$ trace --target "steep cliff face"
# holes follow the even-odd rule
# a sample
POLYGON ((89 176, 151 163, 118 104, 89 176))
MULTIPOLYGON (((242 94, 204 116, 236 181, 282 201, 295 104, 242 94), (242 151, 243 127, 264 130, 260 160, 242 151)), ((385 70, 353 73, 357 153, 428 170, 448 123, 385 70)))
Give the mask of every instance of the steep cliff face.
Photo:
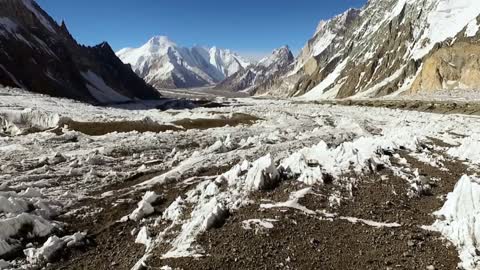
POLYGON ((295 69, 289 74, 280 78, 262 91, 271 95, 302 96, 311 99, 356 97, 376 97, 394 93, 399 94, 409 90, 420 71, 425 57, 437 44, 455 36, 469 23, 480 14, 480 2, 473 0, 371 0, 360 10, 349 10, 327 22, 321 22, 314 36, 306 45, 296 63, 295 69))
POLYGON ((360 10, 356 9, 348 9, 346 12, 327 21, 321 21, 317 27, 316 31, 312 39, 308 41, 304 48, 302 50, 296 62, 296 70, 303 68, 305 73, 312 75, 317 68, 320 61, 325 64, 329 60, 325 58, 335 52, 334 51, 345 43, 346 34, 351 26, 356 22, 360 14, 360 10))
POLYGON ((454 90, 458 89, 469 90, 480 90, 480 45, 479 18, 471 21, 453 40, 449 40, 440 44, 426 57, 420 72, 410 89, 409 94, 426 93, 432 93, 439 90, 454 90))
POLYGON ((125 65, 120 61, 107 43, 92 47, 81 46, 73 39, 64 23, 59 25, 32 0, 1 0, 0 5, 0 84, 8 86, 20 87, 33 92, 97 103, 125 102, 135 98, 144 99, 154 99, 160 96, 156 90, 148 85, 133 72, 129 66, 125 65))

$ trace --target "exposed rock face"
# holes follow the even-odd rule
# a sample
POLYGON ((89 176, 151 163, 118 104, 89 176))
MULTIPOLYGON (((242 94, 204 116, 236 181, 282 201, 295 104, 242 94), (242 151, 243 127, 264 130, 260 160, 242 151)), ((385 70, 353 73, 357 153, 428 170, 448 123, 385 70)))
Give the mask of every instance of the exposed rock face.
MULTIPOLYGON (((406 92, 411 88, 426 55, 436 48, 435 45, 455 36, 480 14, 480 2, 473 0, 371 0, 360 10, 352 9, 326 22, 321 22, 314 36, 306 45, 296 62, 294 71, 274 81, 270 87, 265 87, 262 92, 272 95, 293 96, 303 96, 312 99, 357 97, 375 97, 406 92)), ((475 30, 475 26, 471 26, 470 31, 475 30)))
POLYGON ((440 49, 427 58, 419 75, 412 86, 411 93, 440 90, 463 89, 480 89, 480 45, 461 42, 453 44, 453 46, 440 49))
POLYGON ((255 84, 258 78, 260 73, 264 72, 264 68, 260 67, 252 67, 240 71, 227 78, 223 81, 216 85, 216 89, 228 90, 237 92, 238 91, 242 91, 249 88, 255 84))
POLYGON ((198 87, 216 84, 231 75, 247 67, 250 63, 229 50, 218 49, 217 47, 209 48, 199 47, 187 48, 179 46, 167 37, 163 36, 152 37, 146 44, 138 48, 125 48, 116 53, 122 61, 131 65, 133 70, 150 84, 159 89, 166 88, 181 88, 198 87))
POLYGON ((97 103, 125 102, 134 98, 145 99, 154 99, 160 97, 158 91, 148 85, 117 58, 114 52, 106 42, 94 47, 87 47, 77 44, 68 31, 65 23, 59 25, 32 0, 1 0, 0 5, 0 84, 23 88, 33 92, 97 103))
POLYGON ((453 41, 450 40, 441 44, 426 57, 421 70, 409 92, 411 94, 415 94, 421 92, 434 92, 438 90, 454 90, 458 89, 469 90, 480 90, 480 41, 479 24, 477 20, 473 20, 453 41))
POLYGON ((260 60, 257 64, 249 66, 250 67, 241 70, 227 78, 216 86, 215 88, 236 91, 247 91, 253 94, 257 92, 262 85, 273 79, 285 74, 289 70, 290 66, 294 61, 294 57, 287 45, 273 51, 271 55, 260 60))
POLYGON ((319 57, 318 59, 314 58, 322 54, 326 56, 325 50, 331 50, 339 46, 345 42, 344 37, 348 30, 355 22, 360 14, 360 10, 354 9, 348 9, 346 12, 327 21, 321 21, 317 27, 314 37, 308 41, 306 45, 301 52, 296 63, 296 68, 304 68, 305 73, 311 75, 315 72, 320 62, 328 62, 328 59, 319 57))

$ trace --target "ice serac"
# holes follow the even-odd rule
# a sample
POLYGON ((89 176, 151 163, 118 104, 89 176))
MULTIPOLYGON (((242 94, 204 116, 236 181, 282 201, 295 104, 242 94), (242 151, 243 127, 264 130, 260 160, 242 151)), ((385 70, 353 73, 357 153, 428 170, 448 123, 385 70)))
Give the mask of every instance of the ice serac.
POLYGON ((278 79, 258 93, 279 96, 304 96, 309 99, 348 98, 346 97, 365 98, 413 92, 442 90, 454 88, 478 88, 477 76, 474 71, 475 67, 474 61, 467 56, 475 52, 479 26, 477 18, 480 13, 480 2, 475 0, 371 0, 361 9, 351 9, 338 16, 320 23, 312 39, 308 41, 296 61, 293 71, 278 79), (436 69, 443 69, 447 78, 435 78, 436 69), (454 57, 446 57, 453 52, 454 57))
POLYGON ((135 72, 149 83, 158 89, 167 88, 182 88, 199 87, 216 84, 232 74, 247 67, 251 64, 238 55, 229 50, 220 49, 216 47, 209 48, 197 46, 190 48, 183 47, 178 45, 167 37, 163 36, 157 36, 152 38, 145 44, 138 48, 126 48, 117 52, 118 57, 125 63, 130 65, 135 72))
POLYGON ((1 0, 0 5, 0 84, 7 86, 20 87, 30 91, 60 97, 65 97, 95 103, 107 103, 128 101, 132 99, 154 99, 159 97, 158 91, 148 85, 117 58, 110 46, 106 42, 94 47, 87 47, 78 44, 68 31, 65 22, 59 25, 32 0, 1 0))
POLYGON ((480 188, 479 179, 464 175, 455 186, 454 191, 447 195, 447 199, 443 207, 438 211, 433 214, 438 218, 432 227, 440 232, 458 248, 461 261, 461 269, 478 269, 480 266, 480 258, 478 255, 480 235, 480 223, 478 219, 480 211, 480 188))
POLYGON ((272 54, 262 59, 257 63, 248 67, 249 68, 242 69, 228 77, 216 86, 216 88, 220 89, 236 91, 246 91, 253 94, 263 85, 268 83, 268 82, 285 74, 293 67, 291 65, 294 61, 294 57, 288 46, 285 46, 273 51, 272 54))

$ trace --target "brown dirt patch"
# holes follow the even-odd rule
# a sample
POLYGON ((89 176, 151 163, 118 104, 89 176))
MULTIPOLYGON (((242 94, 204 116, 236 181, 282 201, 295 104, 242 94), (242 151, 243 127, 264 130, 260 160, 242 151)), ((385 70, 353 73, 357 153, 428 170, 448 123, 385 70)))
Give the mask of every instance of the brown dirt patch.
MULTIPOLYGON (((290 208, 260 209, 258 202, 233 213, 224 226, 206 232, 198 238, 198 243, 205 248, 207 256, 199 258, 162 259, 154 254, 147 264, 152 267, 169 266, 182 269, 425 269, 432 265, 437 269, 456 269, 459 259, 456 249, 442 240, 440 234, 423 230, 420 226, 433 224, 432 212, 440 208, 443 203, 439 197, 450 192, 466 168, 460 162, 452 161, 444 162, 447 172, 420 162, 405 152, 401 152, 402 157, 406 157, 410 168, 418 168, 420 173, 431 178, 442 179, 433 186, 431 195, 411 199, 407 195, 409 186, 405 179, 394 176, 390 170, 386 169, 371 175, 359 177, 351 200, 343 200, 339 209, 331 209, 328 205, 328 196, 336 191, 345 194, 345 190, 337 189, 334 184, 313 187, 314 194, 308 195, 299 202, 308 209, 334 211, 339 216, 346 216, 387 223, 397 222, 403 225, 398 228, 376 228, 359 223, 355 224, 335 218, 330 220, 321 217, 321 215, 310 216, 290 208), (242 221, 250 219, 266 219, 277 219, 272 229, 246 230, 242 228, 242 221)), ((263 201, 282 202, 288 200, 288 196, 291 192, 305 187, 302 183, 291 181, 284 181, 274 190, 252 194, 256 202, 263 201)))
POLYGON ((257 121, 262 119, 251 115, 240 113, 235 113, 230 117, 226 118, 212 119, 184 119, 173 122, 173 124, 180 126, 186 129, 206 129, 222 127, 226 126, 230 126, 234 127, 240 125, 251 125, 257 121))
MULTIPOLYGON (((124 121, 102 122, 82 122, 71 120, 66 121, 61 125, 67 125, 69 129, 83 133, 92 136, 100 136, 115 132, 122 133, 126 133, 135 131, 140 133, 151 132, 158 133, 168 131, 178 131, 190 129, 207 129, 227 126, 250 125, 261 119, 251 115, 240 113, 235 113, 230 117, 215 119, 183 119, 175 121, 170 125, 164 125, 151 121, 124 121)), ((60 132, 57 128, 56 132, 60 132)))
POLYGON ((157 133, 171 130, 174 131, 179 131, 183 129, 170 125, 161 125, 157 123, 153 122, 137 121, 128 121, 106 122, 80 122, 71 120, 62 124, 68 125, 69 129, 83 133, 87 135, 94 136, 99 136, 104 135, 115 132, 126 133, 136 131, 142 133, 149 132, 153 132, 157 133))
POLYGON ((346 100, 329 100, 314 102, 317 104, 324 104, 348 106, 382 107, 393 109, 400 109, 414 111, 435 113, 444 114, 457 114, 476 115, 480 115, 480 103, 476 102, 463 102, 441 101, 408 100, 384 100, 380 99, 358 100, 344 99, 346 100))
POLYGON ((256 205, 235 213, 222 228, 210 230, 200 237, 198 241, 206 250, 209 255, 198 259, 186 258, 162 260, 157 257, 152 257, 148 264, 153 267, 158 267, 166 265, 183 269, 385 269, 389 267, 393 269, 425 269, 430 265, 434 265, 438 269, 455 269, 458 262, 457 254, 454 248, 446 248, 438 238, 438 235, 427 232, 415 227, 407 227, 394 229, 370 227, 341 220, 329 221, 305 215, 293 210, 260 212, 256 205), (271 218, 277 219, 272 230, 244 230, 241 226, 241 221, 253 218, 271 218))

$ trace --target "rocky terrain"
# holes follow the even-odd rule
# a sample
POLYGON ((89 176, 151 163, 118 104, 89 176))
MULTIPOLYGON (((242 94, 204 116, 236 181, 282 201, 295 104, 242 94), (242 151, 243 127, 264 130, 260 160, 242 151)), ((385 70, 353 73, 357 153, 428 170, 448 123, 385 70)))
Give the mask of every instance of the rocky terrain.
POLYGON ((78 44, 70 34, 64 22, 60 26, 32 0, 1 0, 0 5, 0 85, 20 87, 33 92, 48 94, 54 96, 65 97, 93 103, 110 103, 127 102, 133 99, 157 99, 160 95, 154 88, 148 85, 132 71, 130 67, 124 64, 118 59, 110 46, 106 42, 94 47, 86 47, 78 44))
POLYGON ((146 44, 138 48, 126 48, 117 52, 118 57, 125 63, 130 64, 135 72, 149 83, 158 89, 186 88, 199 87, 213 85, 221 81, 235 73, 248 67, 251 63, 233 52, 214 47, 210 48, 197 46, 192 48, 181 47, 167 37, 163 36, 152 37, 146 44))
POLYGON ((480 130, 477 117, 461 114, 423 113, 421 107, 406 110, 262 99, 230 99, 228 105, 206 108, 161 111, 146 107, 102 108, 67 100, 32 94, 18 89, 0 89, 1 150, 0 198, 0 269, 34 268, 61 269, 254 269, 275 267, 281 269, 456 269, 479 269, 476 214, 480 188, 478 183, 480 130))

